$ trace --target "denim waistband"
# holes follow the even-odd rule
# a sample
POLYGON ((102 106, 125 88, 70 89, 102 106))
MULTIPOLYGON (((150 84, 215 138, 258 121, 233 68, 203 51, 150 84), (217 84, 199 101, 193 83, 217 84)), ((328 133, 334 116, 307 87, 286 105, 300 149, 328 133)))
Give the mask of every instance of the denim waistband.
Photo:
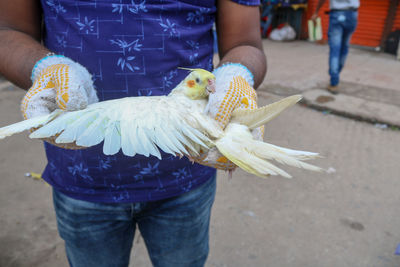
POLYGON ((358 8, 348 8, 344 9, 332 9, 328 12, 344 11, 358 11, 358 8))

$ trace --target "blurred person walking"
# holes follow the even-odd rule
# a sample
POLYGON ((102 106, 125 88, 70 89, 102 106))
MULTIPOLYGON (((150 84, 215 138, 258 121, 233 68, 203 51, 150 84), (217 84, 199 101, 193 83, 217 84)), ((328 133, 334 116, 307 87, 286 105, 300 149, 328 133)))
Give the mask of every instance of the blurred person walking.
MULTIPOLYGON (((357 26, 358 10, 360 4, 359 0, 329 0, 330 2, 329 18, 328 41, 330 49, 329 56, 329 66, 330 84, 328 87, 328 91, 334 94, 337 94, 339 90, 339 80, 340 73, 344 66, 348 52, 351 37, 357 26)), ((312 16, 313 21, 318 17, 318 13, 320 9, 327 0, 319 0, 314 14, 312 16)))

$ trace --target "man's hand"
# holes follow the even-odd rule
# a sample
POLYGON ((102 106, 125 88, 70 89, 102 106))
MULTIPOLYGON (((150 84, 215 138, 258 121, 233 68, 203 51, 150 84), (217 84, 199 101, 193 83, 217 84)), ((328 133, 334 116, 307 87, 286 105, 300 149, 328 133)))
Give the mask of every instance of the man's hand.
POLYGON ((44 58, 37 62, 32 72, 32 80, 33 84, 24 97, 21 104, 21 111, 25 119, 47 114, 58 108, 71 111, 85 108, 89 104, 98 102, 98 98, 94 89, 91 76, 87 70, 81 65, 64 56, 52 55, 44 58))
MULTIPOLYGON (((256 100, 257 96, 255 91, 252 87, 253 83, 253 74, 244 66, 237 63, 228 63, 218 68, 213 72, 216 77, 216 92, 209 95, 209 100, 205 111, 218 122, 221 128, 225 128, 231 118, 231 114, 235 108, 253 109, 257 108, 256 100)), ((201 151, 199 156, 191 159, 200 164, 231 172, 236 169, 236 165, 224 156, 215 148, 203 153, 201 151)), ((264 131, 263 126, 252 131, 255 139, 262 140, 264 131)))
POLYGON ((318 17, 318 13, 319 11, 326 1, 327 0, 318 0, 317 6, 315 10, 315 11, 311 17, 311 19, 315 21, 318 17))
POLYGON ((315 13, 311 16, 311 20, 315 21, 318 17, 318 13, 317 12, 315 13))
POLYGON ((228 63, 216 69, 213 72, 216 77, 216 92, 210 95, 209 98, 208 104, 205 111, 218 122, 223 130, 231 118, 232 111, 237 108, 253 109, 257 107, 256 100, 257 96, 255 91, 252 87, 254 83, 252 73, 243 65, 236 63, 228 63))

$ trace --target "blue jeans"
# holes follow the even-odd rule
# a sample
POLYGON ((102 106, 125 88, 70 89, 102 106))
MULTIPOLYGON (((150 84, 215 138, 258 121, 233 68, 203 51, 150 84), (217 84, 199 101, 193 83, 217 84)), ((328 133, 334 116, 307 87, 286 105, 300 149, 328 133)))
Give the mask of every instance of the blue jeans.
POLYGON ((142 203, 95 203, 73 199, 53 189, 53 198, 57 219, 59 234, 65 240, 66 252, 70 265, 76 267, 99 267, 103 266, 108 267, 128 266, 136 225, 137 225, 145 242, 150 258, 154 266, 204 266, 209 250, 209 224, 211 211, 216 189, 216 179, 213 177, 201 186, 185 194, 165 200, 142 203))
POLYGON ((357 24, 358 11, 331 11, 330 14, 329 23, 328 38, 330 50, 329 57, 329 64, 330 84, 334 86, 338 85, 339 81, 339 76, 342 69, 345 63, 348 52, 350 40, 352 33, 355 31, 357 24))

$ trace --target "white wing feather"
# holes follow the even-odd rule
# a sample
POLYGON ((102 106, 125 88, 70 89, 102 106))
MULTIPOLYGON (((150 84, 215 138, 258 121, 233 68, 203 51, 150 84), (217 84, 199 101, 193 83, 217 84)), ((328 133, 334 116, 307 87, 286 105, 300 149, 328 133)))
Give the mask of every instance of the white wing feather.
POLYGON ((105 136, 103 148, 103 153, 106 155, 113 155, 117 153, 118 153, 121 148, 121 142, 120 125, 119 121, 113 121, 108 124, 105 130, 105 136))
POLYGON ((105 134, 105 127, 107 124, 107 119, 100 115, 100 116, 95 119, 83 132, 76 140, 76 144, 79 146, 88 147, 96 145, 100 143, 104 140, 105 134))
POLYGON ((76 121, 79 117, 80 116, 76 114, 80 112, 74 111, 76 112, 64 113, 62 114, 54 120, 48 123, 40 128, 29 135, 30 138, 46 138, 54 136, 60 133, 66 129, 69 128, 70 123, 76 121))
POLYGON ((52 120, 61 114, 63 112, 60 110, 55 110, 50 114, 23 121, 7 126, 0 128, 0 139, 2 139, 8 136, 28 130, 40 127, 45 124, 52 120))
POLYGON ((232 112, 231 122, 239 123, 247 126, 251 129, 254 129, 263 125, 270 121, 280 114, 284 110, 300 101, 302 97, 301 95, 292 95, 271 104, 252 110, 248 109, 237 109, 232 112))

